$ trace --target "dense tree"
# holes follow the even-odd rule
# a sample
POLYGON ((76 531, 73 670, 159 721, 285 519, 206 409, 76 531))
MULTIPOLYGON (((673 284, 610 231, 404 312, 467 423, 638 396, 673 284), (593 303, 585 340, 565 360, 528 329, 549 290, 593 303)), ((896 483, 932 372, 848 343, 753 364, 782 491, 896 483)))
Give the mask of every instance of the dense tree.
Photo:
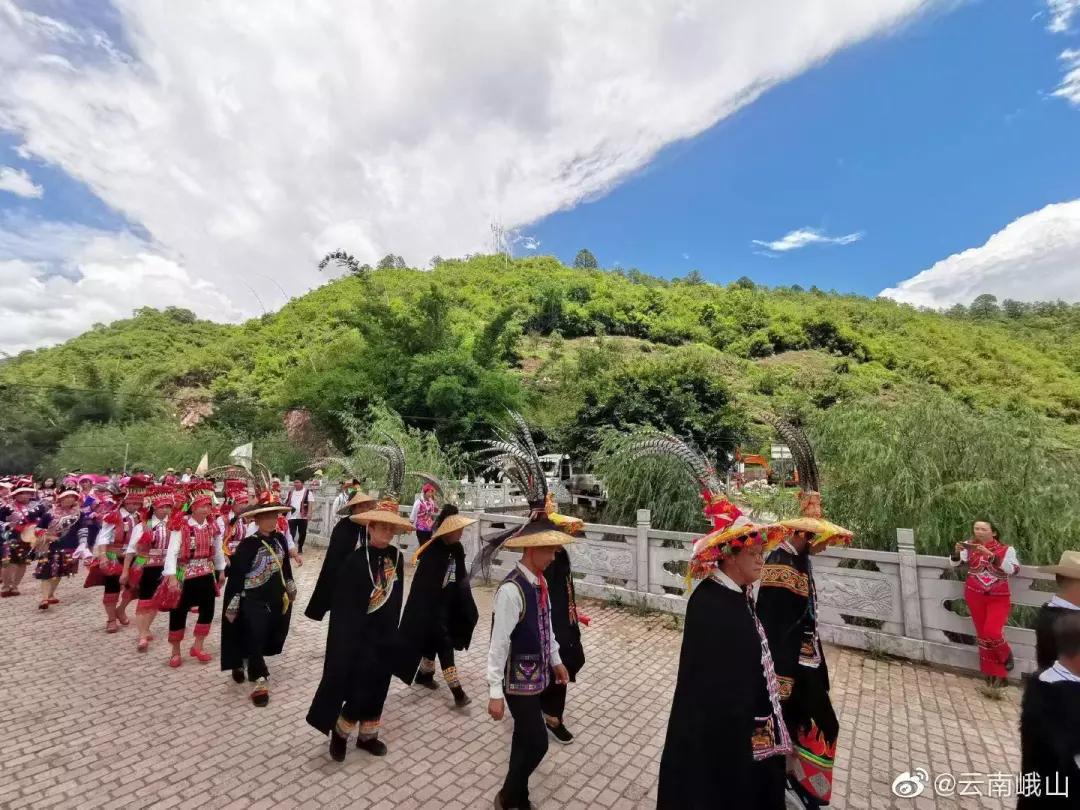
POLYGON ((376 268, 380 270, 400 269, 404 269, 406 266, 404 259, 400 256, 392 254, 388 254, 377 262, 376 268))
POLYGON ((1001 311, 998 305, 996 296, 989 294, 982 294, 975 298, 968 310, 972 317, 982 319, 986 319, 996 317, 1001 311))
POLYGON ((574 269, 597 269, 599 265, 594 255, 587 248, 582 248, 576 255, 573 264, 574 269))

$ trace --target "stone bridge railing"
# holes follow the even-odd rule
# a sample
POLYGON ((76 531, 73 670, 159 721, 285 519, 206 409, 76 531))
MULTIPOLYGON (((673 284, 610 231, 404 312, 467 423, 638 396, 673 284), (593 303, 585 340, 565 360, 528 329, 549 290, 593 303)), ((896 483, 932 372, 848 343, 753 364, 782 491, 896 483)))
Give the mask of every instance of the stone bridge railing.
MULTIPOLYGON (((813 558, 819 605, 820 632, 825 641, 856 648, 878 651, 913 660, 978 671, 978 657, 970 619, 951 611, 949 604, 963 602, 963 582, 954 576, 948 558, 916 554, 912 530, 897 529, 897 552, 833 548, 813 558)), ((686 597, 683 573, 695 535, 653 529, 649 510, 638 510, 636 526, 586 524, 583 536, 569 548, 580 594, 676 614, 685 613, 686 597)), ((1011 578, 1013 605, 1040 605, 1047 601, 1053 578, 1027 565, 1011 578)), ((526 521, 523 516, 472 512, 479 520, 463 537, 470 560, 478 549, 479 537, 526 521)), ((1004 632, 1015 653, 1014 678, 1035 669, 1034 632, 1009 625, 1004 632)), ((308 530, 316 543, 334 521, 324 503, 308 530)), ((493 578, 503 576, 519 556, 512 551, 499 554, 492 569, 493 578)), ((415 550, 416 537, 408 534, 398 540, 403 549, 415 550)))

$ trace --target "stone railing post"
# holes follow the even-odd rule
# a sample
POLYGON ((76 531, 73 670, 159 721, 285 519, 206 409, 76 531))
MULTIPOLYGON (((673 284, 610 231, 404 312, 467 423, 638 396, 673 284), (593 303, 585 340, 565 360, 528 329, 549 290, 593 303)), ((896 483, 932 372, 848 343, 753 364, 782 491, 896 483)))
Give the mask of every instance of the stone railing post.
POLYGON ((637 580, 636 587, 638 592, 645 593, 650 593, 650 567, 648 534, 651 527, 651 514, 649 509, 637 509, 636 536, 636 560, 637 580))
POLYGON ((916 557, 914 534, 913 529, 897 529, 897 539, 904 631, 906 637, 923 640, 924 636, 921 608, 921 598, 916 557))

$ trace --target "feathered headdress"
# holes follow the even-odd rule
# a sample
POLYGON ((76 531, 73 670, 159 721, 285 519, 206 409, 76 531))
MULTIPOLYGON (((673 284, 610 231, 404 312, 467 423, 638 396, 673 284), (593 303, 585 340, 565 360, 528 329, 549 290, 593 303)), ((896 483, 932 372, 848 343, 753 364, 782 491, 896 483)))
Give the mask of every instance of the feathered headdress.
POLYGON ((543 507, 548 491, 544 470, 528 426, 520 414, 508 409, 512 426, 508 429, 495 429, 495 439, 484 442, 487 446, 478 453, 486 464, 482 472, 498 472, 505 475, 522 490, 533 510, 543 507))
POLYGON ((406 468, 406 462, 404 450, 391 435, 384 434, 387 444, 378 444, 362 445, 359 449, 371 452, 385 459, 388 464, 387 483, 380 493, 380 499, 373 509, 350 517, 351 521, 365 525, 374 522, 380 522, 391 525, 399 533, 412 531, 413 527, 407 518, 400 515, 399 510, 400 498, 403 491, 406 468))
POLYGON ((772 414, 764 414, 761 419, 773 427, 790 449, 796 468, 800 490, 799 498, 801 518, 780 522, 788 532, 802 531, 813 535, 812 545, 826 544, 830 545, 849 544, 854 536, 851 531, 823 519, 818 467, 811 443, 802 428, 772 414))
POLYGON ((697 487, 703 501, 703 513, 714 529, 727 529, 743 514, 725 495, 725 489, 714 467, 697 448, 690 443, 673 435, 661 433, 634 441, 624 450, 633 459, 649 457, 670 458, 676 460, 690 483, 697 487))
POLYGON ((490 566, 500 547, 523 548, 532 546, 565 545, 573 542, 572 532, 581 528, 581 522, 554 514, 542 464, 528 425, 517 411, 509 410, 512 425, 507 429, 495 429, 496 438, 485 442, 487 446, 479 452, 486 464, 484 471, 498 471, 508 476, 525 494, 531 509, 529 522, 482 540, 480 549, 470 569, 471 576, 481 573, 486 580, 490 578, 490 566))

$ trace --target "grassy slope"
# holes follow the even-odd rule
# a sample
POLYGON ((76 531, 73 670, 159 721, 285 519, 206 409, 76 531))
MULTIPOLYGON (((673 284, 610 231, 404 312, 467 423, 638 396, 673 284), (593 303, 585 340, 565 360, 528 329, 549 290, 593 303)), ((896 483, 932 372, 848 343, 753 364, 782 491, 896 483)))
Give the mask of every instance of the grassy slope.
POLYGON ((558 298, 558 328, 568 339, 523 339, 523 373, 537 384, 574 374, 574 358, 583 346, 593 346, 598 323, 610 337, 602 340, 614 363, 671 351, 703 351, 742 396, 768 399, 801 390, 819 407, 856 395, 885 395, 916 383, 933 383, 975 407, 1029 404, 1075 438, 1080 420, 1080 325, 1076 317, 975 321, 919 311, 887 301, 791 290, 759 290, 630 279, 610 272, 571 270, 546 257, 506 262, 499 257, 480 257, 425 273, 407 270, 376 271, 367 285, 355 278, 338 279, 288 304, 281 311, 237 326, 181 322, 162 314, 147 313, 87 333, 57 347, 26 353, 0 365, 0 382, 65 381, 79 386, 87 357, 127 380, 152 375, 161 391, 193 388, 257 391, 266 401, 287 403, 281 374, 299 366, 321 367, 359 338, 347 321, 366 294, 403 309, 416 302, 432 284, 439 284, 454 303, 451 319, 454 330, 468 337, 509 302, 520 303, 524 317, 531 317, 558 298))

